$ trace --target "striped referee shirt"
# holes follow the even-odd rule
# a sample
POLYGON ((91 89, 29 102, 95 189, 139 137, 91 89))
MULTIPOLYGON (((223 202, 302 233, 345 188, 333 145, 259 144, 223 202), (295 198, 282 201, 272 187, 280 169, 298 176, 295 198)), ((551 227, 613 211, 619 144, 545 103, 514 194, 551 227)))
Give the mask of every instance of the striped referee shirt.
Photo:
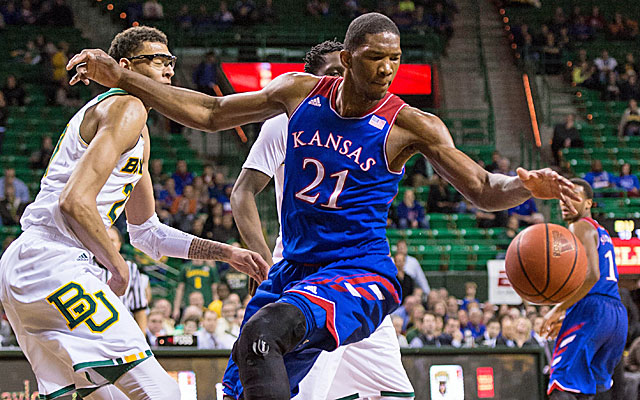
MULTIPOLYGON (((126 290, 124 295, 119 298, 131 313, 148 308, 148 303, 145 292, 146 288, 149 283, 149 277, 139 271, 138 266, 133 262, 126 260, 126 262, 129 268, 129 285, 126 290)), ((105 269, 105 273, 102 274, 102 280, 106 283, 112 276, 111 272, 105 269)))

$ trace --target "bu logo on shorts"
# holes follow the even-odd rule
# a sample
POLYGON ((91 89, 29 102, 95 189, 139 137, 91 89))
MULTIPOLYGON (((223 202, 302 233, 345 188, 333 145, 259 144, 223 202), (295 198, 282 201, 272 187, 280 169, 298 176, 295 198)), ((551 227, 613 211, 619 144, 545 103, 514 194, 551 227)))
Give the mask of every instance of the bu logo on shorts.
POLYGON ((54 291, 54 293, 47 297, 47 301, 55 306, 67 321, 69 329, 72 330, 84 322, 92 332, 98 333, 103 332, 111 326, 118 320, 119 314, 115 308, 108 300, 102 290, 92 294, 86 293, 82 286, 75 282, 71 282, 54 291), (100 323, 96 323, 91 317, 97 312, 98 304, 98 300, 107 308, 111 316, 100 323))

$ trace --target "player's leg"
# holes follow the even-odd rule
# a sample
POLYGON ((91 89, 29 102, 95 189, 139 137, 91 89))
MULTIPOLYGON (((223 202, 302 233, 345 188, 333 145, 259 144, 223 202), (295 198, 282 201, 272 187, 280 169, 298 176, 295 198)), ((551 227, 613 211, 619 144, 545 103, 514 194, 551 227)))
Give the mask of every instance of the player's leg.
MULTIPOLYGON (((603 297, 601 306, 598 310, 598 314, 603 322, 600 326, 594 340, 599 346, 593 355, 591 366, 596 383, 597 393, 607 391, 611 388, 614 371, 622 357, 627 336, 628 323, 626 311, 622 303, 616 300, 611 300, 603 297)), ((624 382, 616 382, 621 384, 624 382)))
POLYGON ((573 393, 556 390, 549 396, 549 400, 592 400, 596 397, 593 395, 586 395, 579 393, 573 393))
POLYGON ((342 346, 331 352, 321 352, 310 370, 302 380, 299 385, 299 393, 295 396, 293 400, 324 400, 338 398, 328 396, 336 377, 342 378, 337 373, 343 360, 343 355, 345 351, 350 345, 348 346, 342 346))
MULTIPOLYGON (((292 280, 301 279, 304 275, 296 276, 301 272, 293 270, 292 266, 285 261, 281 261, 270 268, 268 280, 263 281, 246 307, 244 318, 241 329, 241 336, 248 321, 262 308, 275 302, 280 296, 284 287, 292 280)), ((223 391, 227 397, 234 400, 240 397, 243 392, 243 387, 240 381, 238 367, 233 357, 230 357, 228 365, 223 378, 223 391)), ((237 342, 234 348, 234 353, 237 345, 237 342)))
POLYGON ((329 394, 327 399, 335 399, 348 397, 358 394, 359 398, 367 398, 371 400, 391 399, 402 399, 413 398, 414 391, 401 361, 400 349, 397 339, 396 332, 388 315, 372 335, 359 342, 345 346, 344 355, 335 375, 337 379, 331 381, 329 394))
POLYGON ((130 400, 127 396, 115 386, 110 384, 108 384, 101 387, 89 390, 86 391, 86 394, 82 394, 82 392, 78 390, 79 398, 85 400, 130 400))
POLYGON ((149 357, 141 362, 130 370, 121 375, 114 383, 117 388, 128 395, 131 400, 174 400, 180 398, 180 391, 177 383, 174 379, 170 377, 154 357, 149 357))

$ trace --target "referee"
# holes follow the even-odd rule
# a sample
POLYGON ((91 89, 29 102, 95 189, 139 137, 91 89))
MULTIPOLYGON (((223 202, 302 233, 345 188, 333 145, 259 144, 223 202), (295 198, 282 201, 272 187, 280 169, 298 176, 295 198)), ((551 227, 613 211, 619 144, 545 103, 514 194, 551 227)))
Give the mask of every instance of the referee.
MULTIPOLYGON (((129 270, 129 285, 126 290, 124 295, 119 298, 129 310, 142 331, 146 335, 147 325, 147 310, 148 304, 147 291, 149 287, 149 279, 147 275, 140 273, 137 265, 129 260, 126 260, 129 270)), ((122 237, 117 228, 112 227, 108 229, 108 234, 115 248, 120 251, 122 243, 122 237)), ((111 273, 106 269, 103 275, 103 279, 105 283, 111 278, 111 273)))

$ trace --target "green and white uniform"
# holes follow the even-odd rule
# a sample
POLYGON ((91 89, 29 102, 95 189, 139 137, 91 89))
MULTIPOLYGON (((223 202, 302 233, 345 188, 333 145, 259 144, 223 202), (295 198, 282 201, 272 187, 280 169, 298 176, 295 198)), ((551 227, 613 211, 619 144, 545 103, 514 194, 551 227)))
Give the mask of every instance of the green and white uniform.
MULTIPOLYGON (((37 377, 41 398, 55 398, 78 390, 82 395, 83 389, 101 386, 115 377, 98 374, 92 367, 125 365, 130 366, 152 356, 143 334, 127 309, 120 300, 100 278, 104 270, 95 264, 93 256, 68 227, 60 210, 59 203, 60 194, 88 147, 80 135, 79 130, 86 111, 107 97, 126 94, 123 90, 113 89, 89 101, 69 122, 56 145, 49 167, 41 181, 41 188, 34 202, 27 207, 21 220, 23 234, 9 246, 0 260, 0 297, 17 338, 37 377)), ((96 198, 97 206, 105 227, 110 227, 123 210, 133 188, 141 177, 144 141, 142 134, 134 147, 123 154, 96 198)))

